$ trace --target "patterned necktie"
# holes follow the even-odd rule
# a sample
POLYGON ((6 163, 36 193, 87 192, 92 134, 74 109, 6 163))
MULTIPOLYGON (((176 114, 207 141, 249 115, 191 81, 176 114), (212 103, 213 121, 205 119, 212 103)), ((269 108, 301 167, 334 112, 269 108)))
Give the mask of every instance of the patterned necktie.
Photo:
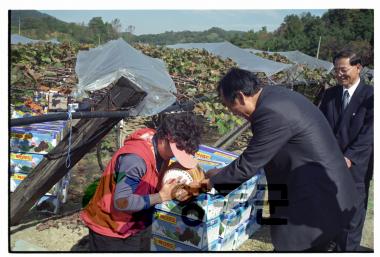
POLYGON ((349 98, 350 96, 348 91, 346 90, 345 90, 343 95, 342 104, 342 109, 345 110, 349 102, 349 98))

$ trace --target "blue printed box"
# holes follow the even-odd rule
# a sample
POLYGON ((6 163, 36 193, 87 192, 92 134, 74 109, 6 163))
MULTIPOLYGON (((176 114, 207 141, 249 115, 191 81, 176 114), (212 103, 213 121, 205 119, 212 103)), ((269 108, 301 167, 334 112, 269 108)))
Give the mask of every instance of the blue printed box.
POLYGON ((225 213, 221 215, 221 221, 219 231, 219 235, 221 238, 225 238, 228 235, 232 233, 236 230, 239 225, 241 217, 241 213, 234 209, 232 209, 227 213, 225 213))
POLYGON ((218 217, 212 220, 205 222, 198 221, 174 214, 156 210, 153 215, 154 219, 153 218, 152 229, 153 233, 196 248, 202 249, 218 238, 218 234, 220 223, 220 218, 218 217))
POLYGON ((223 251, 230 251, 234 249, 235 233, 234 231, 225 236, 224 238, 220 238, 220 243, 221 245, 220 250, 223 251))
POLYGON ((250 204, 247 202, 244 203, 240 204, 239 205, 235 207, 236 213, 237 211, 240 215, 240 219, 239 223, 242 224, 251 218, 250 217, 253 208, 254 210, 255 206, 250 204))
POLYGON ((209 244, 209 245, 202 249, 196 248, 176 241, 163 237, 159 235, 153 234, 152 237, 151 242, 151 246, 150 250, 152 251, 159 252, 189 252, 210 251, 220 251, 220 243, 219 238, 209 244))
MULTIPOLYGON (((26 174, 19 173, 15 173, 11 175, 10 180, 10 192, 14 192, 14 191, 19 185, 27 176, 26 174)), ((56 195, 57 191, 57 184, 53 186, 45 195, 56 195)))
POLYGON ((155 210, 160 210, 181 216, 184 216, 196 220, 200 220, 204 222, 211 220, 219 216, 224 208, 225 202, 225 198, 220 195, 205 194, 201 194, 190 202, 186 204, 180 204, 175 200, 163 202, 163 203, 155 205, 155 210))
POLYGON ((256 195, 257 190, 257 186, 262 176, 263 175, 256 175, 242 184, 243 188, 244 186, 244 191, 242 195, 241 201, 243 202, 247 201, 256 195))
POLYGON ((234 238, 234 242, 233 249, 236 249, 242 245, 250 236, 247 231, 247 227, 249 222, 247 221, 245 222, 239 226, 235 232, 234 238))
POLYGON ((59 132, 55 131, 43 130, 38 129, 32 130, 16 128, 12 128, 10 138, 10 147, 11 151, 16 152, 31 153, 46 154, 56 146, 60 138, 59 132))
POLYGON ((10 174, 19 173, 27 174, 31 171, 41 162, 44 156, 40 154, 20 153, 11 152, 10 155, 10 174))
POLYGON ((230 152, 219 149, 204 145, 200 145, 199 150, 195 155, 196 157, 201 159, 214 161, 223 163, 228 164, 230 163, 238 157, 238 155, 230 152))

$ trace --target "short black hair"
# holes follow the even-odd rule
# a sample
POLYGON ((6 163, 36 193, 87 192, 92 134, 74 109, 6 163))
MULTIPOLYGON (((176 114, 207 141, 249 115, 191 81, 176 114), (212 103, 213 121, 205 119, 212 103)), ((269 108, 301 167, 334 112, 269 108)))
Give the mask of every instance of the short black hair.
POLYGON ((182 112, 180 113, 172 113, 164 114, 162 119, 157 129, 156 135, 160 139, 167 138, 169 137, 174 140, 178 149, 186 152, 190 154, 195 154, 199 150, 199 146, 201 141, 202 132, 202 128, 201 123, 193 112, 182 112))
POLYGON ((357 64, 358 64, 362 65, 362 61, 360 56, 355 52, 351 50, 347 49, 339 52, 334 56, 333 61, 334 66, 337 59, 345 58, 349 58, 350 65, 353 66, 357 64))
POLYGON ((225 100, 230 103, 233 103, 239 91, 240 91, 247 96, 251 96, 257 93, 262 87, 261 83, 255 74, 249 71, 243 69, 237 68, 231 68, 224 77, 218 82, 217 90, 220 97, 222 92, 222 94, 225 100))

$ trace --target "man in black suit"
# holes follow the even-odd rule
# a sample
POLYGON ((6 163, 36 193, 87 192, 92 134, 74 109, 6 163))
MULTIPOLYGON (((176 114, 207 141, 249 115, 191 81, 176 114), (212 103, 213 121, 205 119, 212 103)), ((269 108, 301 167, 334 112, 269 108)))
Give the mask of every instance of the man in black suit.
POLYGON ((223 102, 235 115, 239 115, 251 122, 253 136, 245 151, 233 162, 220 170, 214 170, 208 173, 208 178, 199 183, 192 182, 190 189, 205 189, 209 190, 213 187, 222 193, 227 193, 255 175, 260 168, 264 167, 267 178, 271 219, 266 222, 271 224, 271 233, 272 241, 276 251, 326 251, 330 243, 348 223, 355 209, 355 187, 341 152, 327 121, 319 110, 308 100, 300 94, 279 86, 260 86, 254 74, 243 69, 232 68, 219 83, 218 92, 223 102))
POLYGON ((360 72, 362 68, 360 57, 355 53, 351 51, 343 51, 334 56, 334 70, 338 85, 327 90, 321 102, 320 108, 330 124, 343 154, 350 172, 354 179, 360 200, 360 204, 351 223, 351 228, 343 234, 339 245, 343 250, 350 251, 355 251, 359 250, 366 213, 369 187, 373 171, 373 106, 374 102, 372 86, 365 85, 364 81, 360 79, 360 72))

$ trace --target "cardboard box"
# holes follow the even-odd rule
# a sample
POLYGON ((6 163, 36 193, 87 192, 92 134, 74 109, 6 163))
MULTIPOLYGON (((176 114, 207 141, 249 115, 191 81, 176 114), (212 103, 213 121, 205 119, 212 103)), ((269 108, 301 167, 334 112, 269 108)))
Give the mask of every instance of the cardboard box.
POLYGON ((199 150, 195 155, 196 157, 201 159, 214 161, 223 163, 228 164, 230 163, 238 157, 238 155, 224 150, 204 145, 200 145, 199 150))
POLYGON ((67 110, 68 104, 68 98, 66 95, 57 93, 55 92, 49 92, 49 97, 48 106, 49 110, 54 110, 52 111, 59 110, 67 110))
POLYGON ((44 156, 40 154, 20 153, 11 152, 10 155, 10 171, 11 175, 15 173, 27 174, 31 171, 41 162, 44 157, 44 156))
POLYGON ((46 154, 55 147, 60 139, 60 133, 56 131, 47 130, 39 129, 30 129, 12 128, 10 136, 10 147, 11 151, 16 152, 29 153, 46 154))
MULTIPOLYGON (((10 191, 13 192, 17 187, 27 176, 26 174, 18 173, 14 173, 10 178, 10 191)), ((45 195, 49 196, 52 195, 56 195, 57 193, 57 184, 53 186, 45 195)))
POLYGON ((219 236, 222 238, 224 238, 228 235, 234 232, 240 224, 241 215, 240 211, 239 213, 236 209, 232 209, 227 213, 225 213, 221 215, 221 220, 219 232, 219 236))
POLYGON ((223 251, 232 251, 234 249, 235 239, 235 231, 233 231, 225 236, 224 238, 220 238, 220 243, 221 245, 220 250, 223 251))
POLYGON ((256 208, 247 202, 241 204, 234 208, 237 210, 235 211, 240 213, 240 219, 239 223, 242 224, 246 222, 246 221, 250 219, 251 212, 252 208, 256 208))
POLYGON ((245 187, 244 185, 240 185, 239 187, 232 191, 227 195, 225 196, 226 200, 226 202, 223 212, 227 213, 229 212, 235 207, 241 203, 244 202, 243 196, 245 192, 245 187))
POLYGON ((190 202, 184 205, 175 200, 163 202, 163 203, 155 205, 155 210, 160 210, 181 216, 185 216, 192 219, 196 220, 200 220, 204 222, 211 220, 219 216, 222 212, 224 208, 225 202, 225 198, 220 195, 205 194, 201 194, 190 202))
POLYGON ((160 252, 169 252, 167 251, 174 252, 185 252, 189 251, 193 252, 196 251, 200 251, 200 249, 169 239, 155 234, 152 235, 151 244, 151 251, 160 252))
POLYGON ((241 200, 243 202, 248 201, 248 200, 256 195, 257 188, 257 184, 258 184, 260 180, 262 175, 256 175, 242 184, 244 191, 242 195, 241 200))
POLYGON ((220 251, 220 243, 219 238, 209 244, 209 245, 202 249, 197 248, 166 238, 163 237, 159 235, 154 234, 152 235, 151 244, 151 249, 149 250, 156 252, 185 252, 214 251, 220 251))
POLYGON ((218 217, 212 220, 205 222, 198 221, 174 214, 156 210, 153 215, 152 232, 165 238, 168 238, 181 243, 200 249, 202 249, 218 238, 218 235, 220 223, 220 218, 218 217))
POLYGON ((247 232, 247 226, 249 222, 247 221, 245 222, 239 226, 235 232, 234 238, 234 242, 233 249, 236 249, 240 247, 250 236, 247 232))

